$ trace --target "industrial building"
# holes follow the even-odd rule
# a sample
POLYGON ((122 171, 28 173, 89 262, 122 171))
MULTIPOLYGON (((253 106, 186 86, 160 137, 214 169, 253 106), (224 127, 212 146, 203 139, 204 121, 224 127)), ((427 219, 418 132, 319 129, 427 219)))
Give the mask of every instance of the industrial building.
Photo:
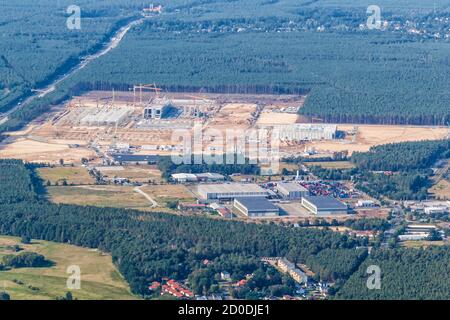
POLYGON ((278 216, 279 214, 279 208, 271 202, 265 198, 261 197, 244 197, 240 198, 234 198, 234 207, 240 212, 248 217, 257 217, 278 216))
POLYGON ((331 140, 336 137, 337 125, 321 124, 290 124, 288 125, 277 125, 273 126, 274 133, 278 134, 281 141, 301 141, 324 140, 331 140))
POLYGON ((433 225, 417 224, 412 224, 407 226, 403 234, 399 235, 398 238, 400 241, 417 240, 426 240, 430 236, 432 232, 437 231, 440 237, 443 238, 445 237, 445 233, 443 230, 439 230, 437 226, 433 225))
POLYGON ((199 196, 205 200, 232 200, 239 197, 260 197, 264 198, 268 195, 268 191, 255 184, 228 183, 223 184, 200 184, 197 189, 199 196))
POLYGON ((347 205, 330 196, 303 196, 302 199, 302 206, 312 213, 318 215, 341 214, 346 214, 348 210, 347 205))
POLYGON ((306 188, 295 182, 279 182, 281 183, 277 183, 276 189, 281 196, 286 199, 293 200, 300 199, 305 196, 309 196, 309 192, 306 188))
POLYGON ((172 180, 176 182, 182 183, 191 182, 213 182, 224 181, 225 179, 226 178, 222 175, 217 173, 211 173, 207 172, 209 173, 200 173, 196 174, 186 173, 176 173, 171 175, 172 180))
POLYGON ((158 156, 156 155, 143 155, 123 154, 113 154, 111 155, 115 163, 121 163, 125 164, 127 163, 152 164, 156 164, 158 160, 158 156))
POLYGON ((169 108, 169 106, 167 105, 156 105, 158 104, 154 105, 148 106, 144 108, 144 113, 143 115, 144 119, 162 119, 166 113, 169 108))
POLYGON ((176 173, 171 175, 172 180, 176 182, 182 183, 191 182, 197 182, 197 177, 195 174, 185 173, 176 173))
POLYGON ((374 201, 372 200, 358 200, 357 205, 356 203, 356 207, 364 208, 368 208, 375 207, 376 205, 374 201))
POLYGON ((128 117, 132 112, 132 108, 112 108, 106 107, 101 109, 93 108, 85 108, 84 116, 81 117, 80 123, 81 125, 90 126, 106 126, 119 125, 123 123, 128 117))
POLYGON ((205 182, 213 182, 224 181, 225 179, 226 178, 222 175, 217 173, 212 173, 208 172, 206 173, 202 173, 196 174, 198 181, 205 182))

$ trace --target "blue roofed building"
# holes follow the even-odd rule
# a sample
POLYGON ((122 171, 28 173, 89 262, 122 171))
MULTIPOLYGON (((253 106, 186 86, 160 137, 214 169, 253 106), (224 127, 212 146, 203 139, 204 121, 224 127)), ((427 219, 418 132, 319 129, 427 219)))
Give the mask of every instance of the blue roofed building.
POLYGON ((240 212, 245 215, 249 217, 258 217, 279 216, 279 208, 271 202, 265 198, 261 197, 238 197, 234 199, 234 207, 240 212))
POLYGON ((303 196, 302 199, 302 206, 312 213, 318 215, 344 214, 348 213, 348 208, 346 204, 340 201, 333 197, 329 196, 303 196))

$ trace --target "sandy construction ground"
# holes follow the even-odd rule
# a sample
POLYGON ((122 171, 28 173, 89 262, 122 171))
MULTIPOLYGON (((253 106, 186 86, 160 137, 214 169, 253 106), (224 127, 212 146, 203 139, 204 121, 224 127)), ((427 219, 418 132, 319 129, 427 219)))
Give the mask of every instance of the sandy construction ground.
POLYGON ((286 124, 293 124, 297 122, 298 116, 297 114, 288 113, 272 112, 262 112, 256 123, 258 125, 270 125, 275 124, 273 125, 286 124))
MULTIPOLYGON (((358 125, 358 131, 355 142, 352 142, 351 136, 344 140, 328 141, 319 141, 311 142, 306 144, 307 147, 313 147, 318 151, 329 151, 331 152, 347 150, 351 153, 357 151, 363 152, 368 151, 371 146, 409 141, 432 140, 446 138, 449 132, 449 128, 443 127, 404 126, 373 125, 358 125)), ((356 127, 353 125, 338 125, 338 130, 349 131, 356 127)))
POLYGON ((224 127, 225 128, 236 128, 236 126, 247 126, 251 124, 252 117, 252 113, 256 112, 257 106, 256 104, 244 103, 230 103, 224 105, 213 117, 209 123, 209 126, 216 128, 224 127))
POLYGON ((0 158, 10 158, 21 159, 28 162, 38 162, 55 164, 59 163, 59 159, 63 159, 65 163, 77 163, 81 162, 81 158, 95 158, 96 156, 94 152, 84 148, 70 148, 68 144, 56 144, 37 141, 25 138, 20 138, 9 144, 3 145, 0 148, 0 158))

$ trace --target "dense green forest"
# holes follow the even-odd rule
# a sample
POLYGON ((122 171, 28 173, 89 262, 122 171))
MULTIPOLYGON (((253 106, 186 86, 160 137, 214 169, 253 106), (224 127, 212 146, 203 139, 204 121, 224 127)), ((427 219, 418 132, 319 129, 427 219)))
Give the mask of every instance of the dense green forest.
POLYGON ((135 29, 124 41, 120 48, 103 59, 96 61, 79 75, 77 82, 90 81, 99 89, 125 88, 134 83, 154 81, 173 90, 186 90, 204 87, 206 91, 232 92, 255 92, 256 86, 266 86, 268 92, 285 92, 290 90, 296 92, 310 91, 301 113, 307 116, 318 117, 328 122, 374 123, 395 124, 403 123, 416 124, 446 124, 449 120, 448 97, 445 93, 445 84, 449 82, 448 57, 450 46, 446 43, 421 43, 407 40, 404 35, 372 34, 368 35, 303 32, 281 33, 277 32, 207 33, 179 33, 175 31, 162 31, 150 23, 135 29), (153 57, 150 64, 141 64, 149 56, 153 57))
MULTIPOLYGON (((71 95, 90 89, 128 89, 131 84, 155 82, 169 90, 200 90, 226 92, 286 92, 309 93, 302 114, 329 122, 434 124, 447 125, 450 117, 448 109, 449 101, 446 85, 449 81, 449 40, 446 22, 450 16, 447 8, 450 1, 442 0, 431 4, 420 1, 403 1, 385 0, 378 3, 389 26, 380 31, 370 31, 360 27, 366 23, 368 1, 334 1, 260 0, 210 1, 176 0, 158 2, 164 5, 164 13, 131 30, 119 47, 59 85, 57 91, 42 99, 38 99, 12 115, 10 121, 0 126, 0 132, 18 128, 71 95)), ((83 54, 94 51, 112 32, 129 19, 139 15, 144 5, 141 0, 79 1, 83 18, 82 31, 69 30, 64 26, 68 15, 64 12, 71 1, 62 0, 56 5, 50 0, 26 1, 21 6, 13 2, 3 5, 0 14, 0 31, 3 36, 0 45, 0 112, 9 108, 31 93, 32 89, 64 73, 80 60, 83 54)))
POLYGON ((450 251, 448 246, 442 247, 431 247, 427 249, 421 249, 373 250, 368 258, 343 286, 338 292, 336 296, 339 299, 366 299, 370 300, 387 299, 398 299, 399 295, 406 299, 428 299, 439 296, 443 297, 447 296, 450 291, 450 275, 448 271, 450 268, 450 251), (380 267, 381 271, 381 290, 372 289, 368 289, 365 282, 368 276, 367 269, 371 265, 376 265, 380 267), (413 278, 409 277, 414 274, 413 278))
POLYGON ((427 198, 428 194, 428 190, 432 185, 431 177, 432 173, 430 168, 440 159, 446 159, 450 158, 450 140, 408 142, 384 145, 373 147, 367 153, 354 153, 351 159, 357 166, 361 173, 357 179, 357 187, 371 195, 377 197, 387 196, 388 198, 401 200, 414 199, 422 200, 427 198), (380 173, 376 171, 395 171, 391 174, 380 173))
MULTIPOLYGON (((0 160, 0 176, 5 178, 6 183, 1 183, 0 190, 7 201, 1 202, 0 221, 0 234, 8 234, 61 242, 69 242, 76 245, 97 248, 110 252, 119 269, 130 284, 133 292, 144 295, 149 294, 147 286, 152 281, 167 277, 184 280, 203 267, 200 262, 205 259, 217 262, 217 270, 231 264, 235 265, 236 271, 230 270, 236 278, 242 276, 240 272, 249 270, 248 259, 256 259, 266 256, 284 256, 301 261, 327 248, 353 251, 360 241, 328 231, 288 228, 272 225, 258 225, 196 217, 186 217, 164 214, 146 214, 129 210, 57 205, 40 200, 34 192, 29 170, 20 161, 10 160, 0 160), (24 180, 24 190, 16 181, 24 180), (241 260, 242 270, 238 271, 241 267, 237 262, 241 260), (29 196, 21 196, 14 199, 16 194, 29 196)), ((254 263, 255 270, 260 266, 254 263)))
POLYGON ((356 187, 374 197, 379 198, 385 197, 397 200, 420 200, 427 199, 428 195, 428 190, 432 185, 432 172, 431 168, 438 160, 450 158, 450 140, 444 140, 409 142, 381 145, 373 147, 367 152, 355 152, 351 157, 351 161, 356 164, 356 168, 350 169, 328 169, 317 166, 310 167, 311 172, 318 177, 322 179, 335 180, 352 180, 356 183, 356 187))
POLYGON ((306 260, 306 264, 311 268, 316 271, 318 279, 322 279, 333 282, 340 279, 346 279, 357 270, 359 266, 365 259, 367 255, 367 250, 363 249, 353 250, 351 251, 343 249, 325 249, 318 253, 317 255, 311 256, 306 260))
MULTIPOLYGON (((339 297, 362 298, 373 295, 362 290, 366 280, 361 274, 362 266, 356 275, 351 275, 360 263, 367 264, 364 260, 366 250, 356 250, 360 240, 326 230, 302 229, 265 224, 252 224, 197 217, 187 217, 156 213, 148 214, 131 210, 63 205, 55 205, 41 199, 35 192, 36 181, 31 172, 33 168, 15 160, 0 160, 0 175, 5 183, 0 184, 0 192, 4 195, 0 203, 0 234, 13 235, 66 243, 95 248, 111 252, 113 260, 135 293, 145 296, 150 294, 147 288, 150 282, 165 277, 181 280, 191 279, 196 292, 207 293, 214 292, 219 270, 228 269, 234 279, 240 279, 244 273, 271 274, 270 270, 260 265, 259 258, 269 256, 284 256, 293 261, 310 263, 313 271, 325 278, 332 278, 345 285, 339 297), (203 259, 211 260, 212 264, 204 265, 203 259), (350 275, 350 282, 345 282, 350 275)), ((380 263, 388 275, 383 280, 386 285, 379 294, 379 298, 390 297, 401 299, 406 297, 423 298, 423 293, 428 292, 425 298, 448 299, 449 295, 447 276, 449 247, 445 246, 436 253, 435 249, 421 250, 389 250, 370 256, 370 263, 380 263), (408 260, 408 268, 396 268, 395 260, 384 262, 390 257, 400 256, 421 257, 408 260), (423 278, 417 279, 418 272, 426 273, 423 278), (429 281, 425 288, 419 287, 425 280, 429 281)), ((256 277, 255 282, 250 282, 243 292, 235 292, 236 296, 252 297, 268 290, 279 293, 288 291, 291 285, 289 281, 278 278, 265 282, 258 282, 256 277)))
POLYGON ((76 2, 82 9, 83 16, 81 30, 69 30, 66 26, 67 15, 66 10, 74 2, 68 1, 39 0, 41 1, 21 0, 20 4, 16 2, 2 3, 0 14, 0 31, 2 38, 0 45, 0 112, 4 111, 31 93, 31 90, 49 83, 56 76, 62 74, 78 63, 80 57, 96 50, 101 43, 108 38, 111 33, 125 23, 125 21, 135 15, 136 5, 128 4, 124 1, 112 0, 109 5, 103 3, 84 0, 76 2))
POLYGON ((45 267, 52 266, 52 262, 47 260, 44 256, 33 252, 24 252, 16 255, 7 255, 3 256, 0 262, 0 271, 3 268, 30 268, 45 267))
POLYGON ((378 171, 408 171, 422 169, 428 169, 436 163, 440 159, 450 158, 450 140, 439 140, 435 141, 407 142, 402 143, 388 144, 371 147, 369 152, 360 153, 358 152, 353 153, 351 159, 359 168, 364 169, 378 171))

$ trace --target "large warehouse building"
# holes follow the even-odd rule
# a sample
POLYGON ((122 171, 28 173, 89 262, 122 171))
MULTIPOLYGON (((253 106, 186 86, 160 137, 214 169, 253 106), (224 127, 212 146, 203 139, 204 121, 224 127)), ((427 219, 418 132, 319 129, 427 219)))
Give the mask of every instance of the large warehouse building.
POLYGON ((279 125, 273 126, 273 129, 276 130, 279 135, 281 141, 301 141, 324 140, 330 140, 336 137, 337 126, 328 124, 290 124, 288 125, 279 125))
POLYGON ((319 215, 342 214, 346 214, 348 210, 347 205, 330 196, 306 196, 302 198, 302 206, 314 214, 319 215))
POLYGON ((283 198, 291 200, 300 199, 305 196, 309 196, 309 192, 306 188, 295 182, 280 182, 279 184, 278 182, 276 188, 278 192, 283 198))
POLYGON ((238 198, 234 199, 234 207, 240 212, 245 215, 249 217, 258 217, 279 216, 279 208, 265 198, 259 197, 244 197, 242 198, 238 198))
POLYGON ((200 184, 197 189, 199 196, 205 200, 232 200, 239 197, 260 197, 264 198, 268 195, 268 191, 255 184, 226 183, 222 184, 200 184))
POLYGON ((87 126, 104 126, 119 125, 123 123, 128 117, 132 112, 133 108, 120 108, 106 107, 101 109, 95 108, 84 108, 84 111, 81 116, 80 124, 87 126))

